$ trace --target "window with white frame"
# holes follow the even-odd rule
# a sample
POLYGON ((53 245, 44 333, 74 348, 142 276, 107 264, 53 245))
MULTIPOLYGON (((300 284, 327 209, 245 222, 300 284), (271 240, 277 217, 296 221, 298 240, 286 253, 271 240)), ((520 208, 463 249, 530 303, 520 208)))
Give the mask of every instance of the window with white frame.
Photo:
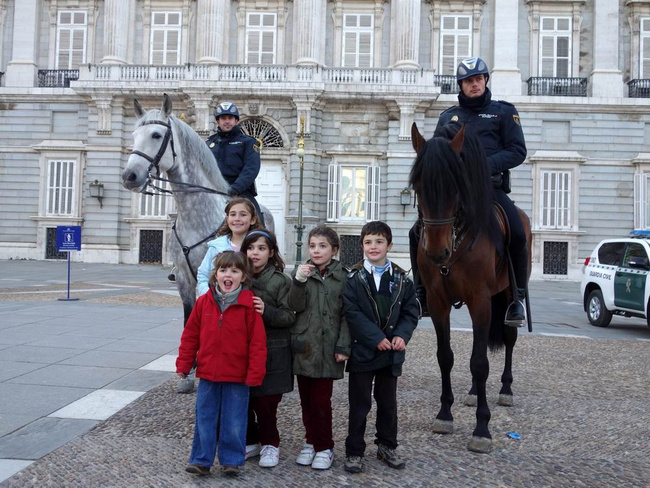
POLYGON ((648 198, 650 194, 650 173, 637 173, 635 176, 635 221, 634 223, 635 229, 645 230, 650 229, 650 199, 648 198))
POLYGON ((378 219, 379 215, 380 181, 380 168, 376 166, 334 164, 330 164, 328 179, 328 194, 327 217, 328 221, 370 221, 378 219))
POLYGON ((248 12, 246 23, 246 49, 245 58, 247 64, 274 64, 276 60, 277 28, 277 13, 248 12))
POLYGON ((87 19, 86 12, 82 11, 58 11, 56 50, 56 69, 78 69, 80 65, 86 62, 87 19))
MULTIPOLYGON (((170 194, 162 194, 148 195, 140 192, 138 209, 139 217, 146 218, 167 218, 170 213, 175 213, 176 209, 174 200, 170 194)), ((164 182, 161 186, 162 189, 171 190, 169 182, 164 182)), ((164 173, 161 177, 168 178, 164 173)))
POLYGON ((46 216, 68 216, 74 214, 75 194, 75 162, 71 160, 48 160, 47 165, 46 211, 46 216))
POLYGON ((639 78, 644 79, 650 77, 650 18, 642 18, 640 21, 640 57, 639 55, 640 65, 639 78))
POLYGON ((343 24, 343 67, 369 68, 373 66, 374 21, 374 16, 371 14, 345 14, 343 24))
POLYGON ((571 171, 558 171, 540 170, 540 217, 539 221, 541 229, 567 229, 571 227, 571 171))
POLYGON ((438 72, 442 75, 454 75, 457 67, 461 60, 471 56, 472 44, 472 20, 470 15, 442 15, 440 26, 440 50, 438 72))
POLYGON ((551 77, 566 78, 571 76, 571 72, 572 26, 570 17, 540 17, 540 39, 539 72, 541 77, 551 77))
POLYGON ((152 12, 150 64, 155 65, 178 65, 180 61, 182 18, 182 12, 152 12))

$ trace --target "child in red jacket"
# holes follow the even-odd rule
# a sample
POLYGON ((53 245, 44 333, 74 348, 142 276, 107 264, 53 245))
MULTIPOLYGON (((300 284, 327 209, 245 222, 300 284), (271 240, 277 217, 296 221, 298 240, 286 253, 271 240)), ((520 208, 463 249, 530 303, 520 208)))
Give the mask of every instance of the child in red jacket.
POLYGON ((225 475, 237 476, 245 460, 246 433, 249 387, 261 385, 265 375, 267 349, 265 330, 261 315, 255 311, 252 291, 241 288, 250 275, 248 261, 242 253, 226 251, 216 256, 214 269, 210 278, 210 291, 199 298, 183 331, 176 366, 178 376, 184 379, 192 368, 195 358, 197 362, 196 376, 200 379, 197 393, 195 430, 188 472, 201 475, 208 475, 215 458, 218 431, 218 458, 225 475))

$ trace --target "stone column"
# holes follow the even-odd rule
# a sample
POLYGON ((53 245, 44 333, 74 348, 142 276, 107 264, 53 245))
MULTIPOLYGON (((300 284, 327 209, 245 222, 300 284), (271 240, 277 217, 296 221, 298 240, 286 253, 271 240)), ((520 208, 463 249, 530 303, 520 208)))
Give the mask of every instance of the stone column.
POLYGON ((518 47, 518 8, 519 0, 501 0, 495 2, 494 21, 494 65, 491 70, 490 83, 492 93, 504 97, 521 95, 522 87, 521 76, 517 61, 518 47))
POLYGON ((624 97, 624 86, 622 74, 619 68, 619 7, 617 3, 610 0, 593 0, 594 12, 593 53, 594 68, 591 74, 589 83, 593 97, 624 97))
MULTIPOLYGON (((196 34, 197 54, 197 63, 226 63, 228 51, 228 37, 230 21, 230 0, 198 0, 197 11, 197 30, 196 34)), ((234 28, 231 32, 235 32, 234 28)))
POLYGON ((412 68, 416 69, 420 67, 419 62, 420 22, 421 0, 393 0, 391 3, 391 37, 390 41, 391 49, 391 65, 395 68, 412 68))
POLYGON ((12 57, 7 66, 5 87, 34 87, 36 84, 38 68, 37 62, 38 58, 39 33, 41 0, 22 0, 14 3, 14 23, 12 49, 12 57))
POLYGON ((301 65, 322 65, 324 61, 325 31, 325 0, 294 0, 293 9, 293 56, 294 64, 301 65))
POLYGON ((104 56, 101 61, 102 64, 127 64, 129 40, 132 22, 130 15, 132 11, 132 4, 133 0, 105 0, 104 15, 104 56))
POLYGON ((397 106, 399 107, 400 113, 400 128, 398 136, 398 140, 411 140, 411 127, 414 121, 416 110, 418 106, 418 102, 410 97, 405 99, 396 99, 397 106))

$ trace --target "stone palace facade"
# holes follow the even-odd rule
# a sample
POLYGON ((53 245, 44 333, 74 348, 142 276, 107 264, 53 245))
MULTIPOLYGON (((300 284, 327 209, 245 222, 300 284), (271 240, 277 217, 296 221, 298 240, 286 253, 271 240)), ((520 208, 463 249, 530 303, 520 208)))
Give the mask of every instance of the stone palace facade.
POLYGON ((359 257, 358 231, 367 220, 381 219, 393 226, 396 258, 408 267, 408 231, 416 215, 406 181, 414 157, 409 132, 414 120, 425 137, 431 137, 441 111, 456 103, 455 65, 464 57, 479 55, 490 64, 492 94, 517 105, 528 146, 527 162, 513 172, 513 199, 530 215, 534 233, 533 276, 551 279, 579 279, 582 261, 600 239, 650 227, 650 0, 12 0, 0 0, 0 259, 58 259, 54 234, 57 225, 82 225, 83 249, 72 256, 74 260, 118 263, 166 262, 174 211, 172 199, 135 195, 121 187, 120 174, 130 152, 134 97, 146 108, 160 107, 162 93, 171 94, 176 115, 184 117, 200 135, 207 137, 214 129, 212 113, 217 102, 229 99, 239 106, 245 131, 265 140, 258 186, 261 201, 275 213, 279 238, 289 263, 294 262, 299 188, 299 161, 296 153, 299 119, 305 119, 304 220, 308 228, 325 221, 342 235, 341 257, 349 263, 359 257), (103 190, 103 198, 91 197, 91 190, 103 190))

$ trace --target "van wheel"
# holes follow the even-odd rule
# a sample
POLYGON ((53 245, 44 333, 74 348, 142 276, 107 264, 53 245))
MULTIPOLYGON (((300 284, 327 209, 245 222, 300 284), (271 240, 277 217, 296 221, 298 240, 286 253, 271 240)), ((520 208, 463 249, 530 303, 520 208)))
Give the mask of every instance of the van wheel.
POLYGON ((595 326, 602 327, 606 327, 610 324, 612 317, 612 313, 606 309, 601 290, 593 290, 588 297, 587 310, 587 315, 590 323, 595 326))

